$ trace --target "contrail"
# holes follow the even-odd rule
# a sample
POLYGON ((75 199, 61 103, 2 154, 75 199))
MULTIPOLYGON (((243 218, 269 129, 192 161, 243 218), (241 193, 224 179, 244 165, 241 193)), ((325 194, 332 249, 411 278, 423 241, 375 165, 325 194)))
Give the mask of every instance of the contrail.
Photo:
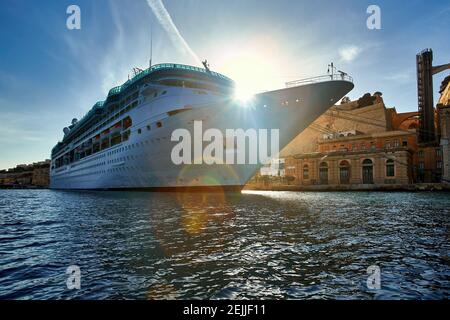
POLYGON ((155 15, 161 25, 168 34, 171 40, 176 47, 187 53, 193 57, 197 63, 200 63, 200 60, 194 51, 190 47, 181 34, 175 25, 170 15, 161 0, 146 0, 149 6, 155 15))

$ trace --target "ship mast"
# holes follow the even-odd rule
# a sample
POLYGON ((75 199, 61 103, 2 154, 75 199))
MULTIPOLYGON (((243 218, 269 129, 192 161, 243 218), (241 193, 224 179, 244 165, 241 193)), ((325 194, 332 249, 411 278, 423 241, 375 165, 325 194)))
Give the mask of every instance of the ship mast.
POLYGON ((151 30, 150 37, 150 53, 149 66, 149 70, 152 66, 152 62, 153 46, 153 27, 151 23, 150 30, 151 28, 150 32, 151 30))

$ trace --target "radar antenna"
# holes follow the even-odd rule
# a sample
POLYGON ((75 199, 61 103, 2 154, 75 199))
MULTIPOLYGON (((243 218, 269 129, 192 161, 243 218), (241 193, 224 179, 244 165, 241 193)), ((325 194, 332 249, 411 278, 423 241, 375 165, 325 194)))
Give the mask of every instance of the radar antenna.
POLYGON ((142 72, 143 72, 143 70, 137 67, 135 67, 132 69, 133 75, 133 77, 137 75, 142 72))
POLYGON ((205 68, 207 72, 211 72, 210 71, 209 65, 207 60, 205 59, 206 60, 202 61, 202 63, 205 68))
POLYGON ((336 70, 336 67, 335 67, 333 62, 332 62, 328 65, 328 69, 327 72, 330 76, 332 79, 334 76, 334 74, 336 70))
POLYGON ((344 72, 345 71, 338 70, 337 72, 339 73, 342 79, 343 81, 347 75, 348 77, 348 73, 344 72))

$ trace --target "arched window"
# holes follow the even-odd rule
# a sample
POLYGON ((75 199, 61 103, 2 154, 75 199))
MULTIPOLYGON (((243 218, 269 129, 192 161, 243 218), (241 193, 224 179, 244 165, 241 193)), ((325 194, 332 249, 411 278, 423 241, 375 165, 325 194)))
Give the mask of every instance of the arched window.
POLYGON ((307 164, 306 163, 303 167, 303 179, 305 180, 309 179, 309 168, 307 164))
POLYGON ((373 164, 372 160, 368 159, 365 159, 362 164, 363 182, 363 184, 373 184, 373 164))
POLYGON ((348 184, 350 181, 350 166, 349 162, 344 160, 339 165, 340 183, 343 184, 348 184))
POLYGON ((390 159, 389 158, 386 162, 386 176, 389 177, 394 177, 395 175, 395 165, 394 160, 390 159))
POLYGON ((326 162, 322 162, 319 167, 319 176, 320 184, 328 184, 328 165, 326 162))

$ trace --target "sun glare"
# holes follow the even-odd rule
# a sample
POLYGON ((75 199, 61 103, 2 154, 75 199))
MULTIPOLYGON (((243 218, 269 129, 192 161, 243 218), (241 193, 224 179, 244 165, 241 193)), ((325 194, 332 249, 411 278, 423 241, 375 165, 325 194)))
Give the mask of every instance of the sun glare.
POLYGON ((244 104, 245 105, 246 105, 253 100, 255 94, 250 88, 250 90, 243 87, 237 86, 235 89, 234 98, 235 100, 244 104))
POLYGON ((280 76, 282 72, 278 66, 279 58, 277 58, 276 50, 277 46, 266 39, 259 39, 249 43, 242 47, 228 48, 227 52, 222 52, 222 55, 219 68, 225 74, 235 81, 236 85, 235 99, 244 102, 250 102, 256 93, 277 89, 284 85, 280 81, 280 76))

